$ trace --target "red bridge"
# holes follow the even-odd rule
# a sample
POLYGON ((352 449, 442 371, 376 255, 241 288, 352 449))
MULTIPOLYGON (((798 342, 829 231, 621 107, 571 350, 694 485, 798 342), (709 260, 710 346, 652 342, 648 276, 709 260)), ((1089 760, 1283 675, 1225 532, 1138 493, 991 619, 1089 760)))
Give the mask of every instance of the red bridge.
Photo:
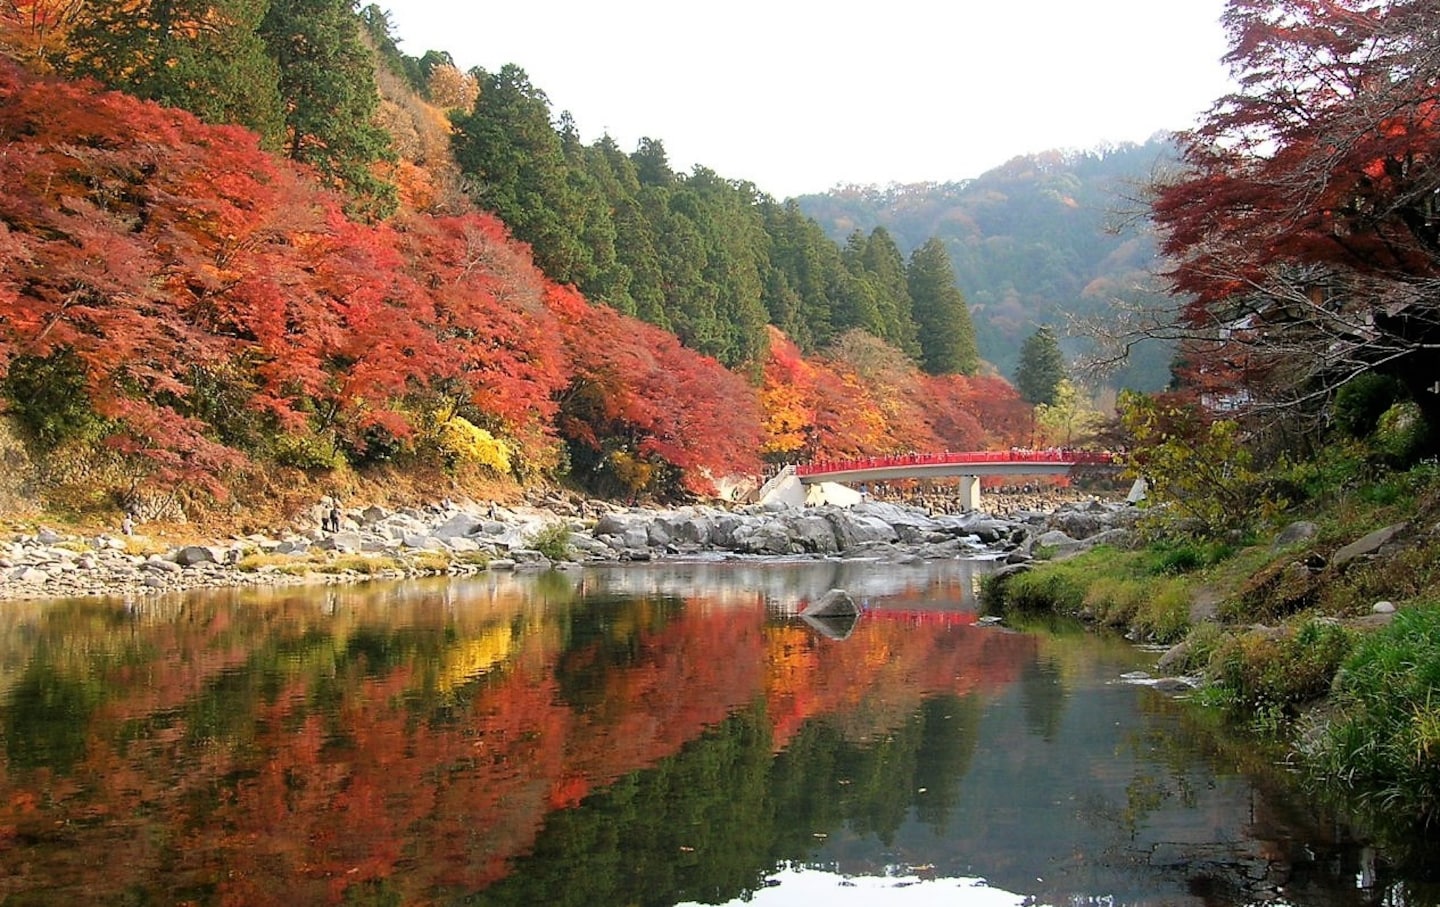
POLYGON ((824 483, 854 484, 864 482, 945 477, 960 477, 960 495, 968 509, 979 509, 979 477, 993 475, 1063 475, 1078 469, 1117 469, 1124 465, 1121 459, 1110 452, 1065 449, 1027 450, 1014 449, 1005 451, 980 451, 898 455, 842 460, 820 460, 788 467, 762 489, 761 500, 784 499, 785 480, 792 477, 801 485, 824 483))

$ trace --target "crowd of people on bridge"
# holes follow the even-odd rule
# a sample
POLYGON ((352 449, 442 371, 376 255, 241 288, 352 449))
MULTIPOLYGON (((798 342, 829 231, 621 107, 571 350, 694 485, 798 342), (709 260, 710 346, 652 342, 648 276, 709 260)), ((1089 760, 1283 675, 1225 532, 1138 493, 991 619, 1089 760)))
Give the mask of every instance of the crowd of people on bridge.
POLYGON ((806 475, 867 469, 900 468, 909 466, 988 465, 1008 463, 1047 463, 1085 465, 1109 465, 1121 463, 1124 452, 1063 447, 1032 449, 1013 447, 1008 450, 930 453, 912 453, 840 460, 818 460, 796 465, 797 474, 806 475))

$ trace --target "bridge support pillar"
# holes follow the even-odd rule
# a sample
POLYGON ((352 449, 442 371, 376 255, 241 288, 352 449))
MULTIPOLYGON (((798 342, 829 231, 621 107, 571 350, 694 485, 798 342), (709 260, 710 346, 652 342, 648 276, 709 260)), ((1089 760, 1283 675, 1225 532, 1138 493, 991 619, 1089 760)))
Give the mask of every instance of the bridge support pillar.
POLYGON ((980 509, 980 476, 967 476, 961 475, 959 479, 959 498, 962 508, 967 511, 976 511, 980 509))

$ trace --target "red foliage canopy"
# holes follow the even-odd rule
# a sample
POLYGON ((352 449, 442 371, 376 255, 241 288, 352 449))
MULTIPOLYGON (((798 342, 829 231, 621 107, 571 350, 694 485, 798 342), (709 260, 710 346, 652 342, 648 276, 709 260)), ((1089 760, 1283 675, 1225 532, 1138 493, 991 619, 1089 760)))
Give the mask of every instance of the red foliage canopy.
POLYGON ((638 458, 661 460, 681 471, 685 485, 693 490, 708 490, 709 477, 756 471, 760 439, 759 413, 753 389, 715 360, 681 346, 676 336, 605 307, 589 305, 573 288, 551 286, 546 301, 557 317, 574 372, 569 401, 558 423, 563 436, 599 452, 607 439, 638 458))
POLYGON ((1390 370, 1412 384, 1422 402, 1433 396, 1417 392, 1432 378, 1423 350, 1440 338, 1440 311, 1435 290, 1440 276, 1440 223, 1434 202, 1440 190, 1440 44, 1433 24, 1440 15, 1438 0, 1282 0, 1230 0, 1225 18, 1232 46, 1227 58, 1241 88, 1218 102, 1197 129, 1183 136, 1187 172, 1158 189, 1151 207, 1163 234, 1162 250, 1175 264, 1169 275, 1175 290, 1189 298, 1181 316, 1193 330, 1210 332, 1210 343, 1188 350, 1200 373, 1243 381, 1277 402, 1303 402, 1371 368, 1390 370))

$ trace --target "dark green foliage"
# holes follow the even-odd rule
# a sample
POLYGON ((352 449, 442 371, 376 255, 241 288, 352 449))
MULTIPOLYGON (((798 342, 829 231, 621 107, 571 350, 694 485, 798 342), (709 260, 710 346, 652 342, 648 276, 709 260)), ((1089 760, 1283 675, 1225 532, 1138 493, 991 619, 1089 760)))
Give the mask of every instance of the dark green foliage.
MULTIPOLYGON (((572 186, 562 138, 552 125, 550 103, 544 92, 533 86, 523 68, 507 63, 497 74, 474 70, 481 91, 472 113, 454 116, 456 159, 467 179, 469 192, 478 204, 500 216, 519 239, 531 244, 537 265, 555 281, 583 286, 594 262, 582 238, 586 227, 586 192, 572 186)), ((599 200, 598 192, 588 197, 599 200)))
POLYGON ((1335 396, 1332 412, 1336 426, 1350 438, 1364 438, 1374 431, 1384 412, 1402 399, 1405 393, 1403 385, 1393 377, 1375 372, 1366 372, 1340 387, 1335 396))
POLYGON ((1389 465, 1402 468, 1415 464, 1427 452, 1433 449, 1432 429, 1421 406, 1414 402, 1406 401, 1391 406, 1380 415, 1372 439, 1372 445, 1389 465))
POLYGON ((771 244, 770 264, 773 271, 767 286, 765 301, 770 321, 787 334, 802 350, 810 352, 826 345, 836 336, 835 312, 850 280, 839 250, 817 223, 804 215, 793 201, 781 204, 762 199, 761 209, 771 244))
POLYGON ((843 261, 852 279, 840 299, 831 324, 838 331, 859 328, 889 343, 915 359, 921 354, 904 258, 884 227, 878 227, 867 237, 857 230, 848 238, 842 254, 843 261))
POLYGON ((882 323, 880 337, 916 359, 920 355, 919 330, 914 317, 913 301, 910 294, 904 256, 885 227, 876 227, 866 239, 860 260, 863 270, 875 282, 882 323))
POLYGON ((348 0, 272 0, 259 29, 280 71, 280 89, 284 104, 284 150, 290 158, 312 165, 332 184, 344 190, 353 199, 352 212, 368 216, 384 216, 395 208, 394 188, 371 172, 374 165, 393 156, 388 134, 373 121, 379 104, 372 54, 361 41, 361 23, 348 0))
POLYGON ((190 391, 185 399, 172 402, 176 411, 198 419, 213 428, 218 439, 228 446, 249 452, 259 451, 277 431, 275 420, 266 412, 250 405, 254 391, 254 379, 239 368, 218 368, 204 369, 195 367, 190 370, 188 384, 190 391))
POLYGON ((667 275, 694 273, 691 282, 667 280, 672 288, 666 303, 674 331, 687 346, 712 356, 729 366, 758 361, 765 351, 766 312, 762 303, 763 275, 768 266, 768 241, 754 204, 755 190, 747 184, 726 181, 700 166, 671 192, 668 221, 673 230, 661 233, 662 271, 667 275), (671 251, 670 239, 680 239, 672 259, 664 253, 671 251))
POLYGON ((857 231, 848 238, 842 254, 843 259, 853 278, 849 285, 850 290, 838 303, 832 322, 835 328, 841 331, 859 329, 878 337, 883 335, 884 327, 881 314, 880 296, 882 292, 874 276, 866 271, 863 258, 866 241, 864 235, 857 231))
POLYGON ((47 769, 61 775, 69 773, 86 755, 88 718, 104 697, 100 682, 86 675, 73 676, 55 667, 43 649, 13 684, 6 697, 0 716, 8 764, 15 770, 47 769))
POLYGON ((97 440, 109 430, 109 423, 91 407, 89 390, 85 387, 83 365, 69 351, 62 351, 45 358, 23 356, 12 361, 0 384, 0 392, 5 398, 8 411, 17 418, 33 442, 43 450, 50 450, 67 442, 85 442, 97 440))
POLYGON ((526 540, 527 545, 553 561, 569 560, 572 555, 570 540, 570 529, 563 523, 553 523, 535 530, 526 540))
POLYGON ((931 374, 976 374, 979 366, 979 357, 974 330, 965 300, 955 283, 953 271, 944 244, 933 237, 912 253, 907 271, 907 284, 913 305, 914 320, 919 327, 923 369, 931 374))
POLYGON ((1056 398, 1056 390, 1061 380, 1067 377, 1064 359, 1057 340, 1049 328, 1042 325, 1027 338, 1021 348, 1019 362, 1015 375, 1015 385, 1022 398, 1031 404, 1054 405, 1056 398))
POLYGON ((992 581, 984 587, 986 602, 996 610, 1007 612, 1013 609, 1023 613, 1052 613, 1075 617, 1083 608, 1087 584, 1086 578, 1067 568, 1063 561, 1043 568, 1010 575, 1002 581, 992 581))
POLYGON ((137 4, 121 3, 94 4, 95 14, 83 20, 69 36, 71 72, 91 76, 114 88, 166 105, 184 108, 210 123, 237 123, 253 129, 271 146, 278 146, 283 134, 283 113, 277 65, 257 31, 270 0, 151 0, 137 4))
MULTIPOLYGON (((845 331, 858 327, 916 358, 921 352, 919 323, 906 264, 896 243, 883 228, 856 240, 844 254, 794 203, 779 204, 746 182, 729 180, 698 164, 687 175, 672 170, 662 141, 646 137, 628 156, 607 136, 586 147, 568 113, 554 120, 547 96, 517 67, 509 64, 493 75, 476 70, 482 92, 472 112, 455 115, 455 154, 472 198, 501 217, 518 238, 530 244, 537 263, 552 280, 573 284, 587 296, 676 334, 685 345, 734 368, 754 368, 767 350, 766 324, 778 326, 806 353, 822 349, 845 331)), ((914 278, 924 290, 938 370, 973 372, 979 364, 967 310, 941 253, 925 252, 914 278)))
POLYGON ((875 835, 880 841, 894 841, 911 812, 933 828, 945 827, 961 797, 958 782, 973 754, 981 708, 976 700, 946 696, 927 700, 892 731, 857 745, 843 729, 822 719, 806 722, 780 753, 774 753, 769 720, 757 706, 732 716, 650 768, 624 776, 575 807, 550 814, 531 854, 517 860, 512 873, 479 892, 456 892, 454 903, 473 905, 571 905, 656 903, 654 892, 673 893, 674 899, 715 904, 748 898, 765 885, 765 867, 812 858, 825 834, 875 835))

